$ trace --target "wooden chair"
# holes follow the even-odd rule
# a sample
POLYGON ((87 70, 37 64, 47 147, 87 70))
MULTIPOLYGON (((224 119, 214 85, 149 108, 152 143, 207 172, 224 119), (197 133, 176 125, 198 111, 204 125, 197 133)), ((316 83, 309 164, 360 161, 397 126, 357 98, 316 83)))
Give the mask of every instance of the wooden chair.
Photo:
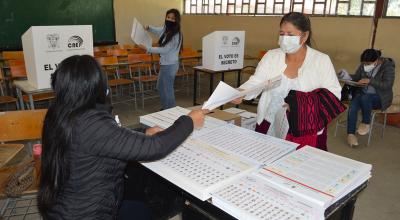
POLYGON ((112 103, 114 104, 127 101, 134 100, 135 108, 137 108, 136 95, 136 90, 134 82, 135 81, 131 79, 121 78, 119 74, 119 65, 118 60, 116 56, 110 56, 106 57, 97 57, 96 59, 97 61, 103 68, 108 77, 108 84, 111 88, 115 88, 115 93, 117 97, 119 89, 120 91, 121 97, 123 93, 123 86, 128 86, 128 95, 130 95, 130 86, 132 86, 134 91, 134 95, 133 99, 129 99, 122 101, 117 101, 112 99, 112 103))
MULTIPOLYGON (((2 126, 0 126, 0 142, 5 144, 0 144, 1 151, 0 160, 0 197, 4 197, 4 189, 7 179, 20 168, 20 165, 26 163, 27 158, 32 158, 32 151, 31 142, 24 146, 24 144, 17 144, 3 143, 6 142, 32 141, 36 142, 40 140, 42 136, 42 129, 45 116, 47 111, 45 108, 41 110, 11 111, 7 112, 0 112, 0 121, 2 122, 2 126), (25 147, 28 153, 28 157, 26 157, 18 164, 13 166, 1 167, 5 165, 14 158, 14 156, 23 150, 25 147)), ((35 179, 33 184, 21 194, 37 193, 38 185, 38 173, 34 174, 35 179)), ((38 164, 39 168, 40 164, 38 164)))
POLYGON ((16 98, 11 96, 5 95, 3 88, 3 87, 5 84, 4 76, 2 70, 2 68, 0 68, 0 105, 7 105, 13 103, 15 103, 16 109, 19 109, 19 105, 17 100, 16 98))
POLYGON ((25 61, 22 59, 17 59, 15 60, 10 60, 9 59, 8 64, 10 67, 15 66, 25 66, 25 61))
POLYGON ((2 54, 2 58, 7 61, 8 60, 23 60, 24 58, 24 56, 23 51, 3 51, 2 54))
MULTIPOLYGON (((142 108, 144 108, 144 103, 145 95, 150 93, 150 91, 154 91, 154 83, 157 81, 158 77, 156 74, 153 74, 152 67, 152 56, 149 54, 129 54, 128 56, 128 60, 130 73, 133 78, 134 81, 138 82, 141 95, 142 104, 142 108)), ((157 97, 156 95, 150 94, 149 98, 157 97)))
POLYGON ((146 52, 146 51, 138 47, 134 47, 128 51, 130 55, 131 54, 145 54, 146 52))

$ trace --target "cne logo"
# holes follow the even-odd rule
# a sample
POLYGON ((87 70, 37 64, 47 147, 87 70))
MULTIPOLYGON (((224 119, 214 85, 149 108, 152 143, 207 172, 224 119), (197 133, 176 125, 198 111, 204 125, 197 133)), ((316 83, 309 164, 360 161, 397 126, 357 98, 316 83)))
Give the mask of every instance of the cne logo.
POLYGON ((59 43, 60 35, 56 33, 52 33, 54 34, 48 34, 46 35, 46 39, 48 44, 48 48, 52 49, 53 50, 60 47, 59 43))
POLYGON ((69 38, 67 46, 69 47, 67 48, 79 48, 83 46, 83 39, 79 36, 73 36, 69 38))
POLYGON ((234 37, 232 40, 232 45, 235 46, 239 45, 240 41, 241 40, 237 37, 234 37))

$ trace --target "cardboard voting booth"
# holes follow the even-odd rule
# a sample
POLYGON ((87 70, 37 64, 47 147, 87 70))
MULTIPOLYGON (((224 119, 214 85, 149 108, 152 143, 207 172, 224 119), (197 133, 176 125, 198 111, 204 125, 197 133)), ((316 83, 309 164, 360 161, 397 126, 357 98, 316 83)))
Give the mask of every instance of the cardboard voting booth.
POLYGON ((31 26, 22 36, 22 42, 27 73, 28 81, 31 85, 38 89, 50 88, 50 76, 55 70, 58 64, 64 59, 73 55, 81 55, 85 54, 93 56, 93 46, 92 25, 72 25, 70 26, 31 26))
POLYGON ((216 71, 234 69, 239 69, 243 68, 244 47, 245 39, 245 31, 215 31, 205 36, 202 40, 202 64, 204 68, 216 71))

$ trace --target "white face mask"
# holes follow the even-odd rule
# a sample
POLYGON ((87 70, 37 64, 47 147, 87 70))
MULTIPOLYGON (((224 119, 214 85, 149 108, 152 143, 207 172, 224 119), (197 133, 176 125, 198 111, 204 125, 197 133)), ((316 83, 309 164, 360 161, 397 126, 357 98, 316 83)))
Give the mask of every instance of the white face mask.
POLYGON ((289 36, 285 35, 283 36, 279 36, 279 45, 283 52, 291 54, 296 52, 300 49, 302 45, 300 43, 300 36, 289 36))
POLYGON ((363 67, 365 72, 369 72, 373 70, 375 67, 375 63, 373 63, 369 65, 364 65, 363 67))

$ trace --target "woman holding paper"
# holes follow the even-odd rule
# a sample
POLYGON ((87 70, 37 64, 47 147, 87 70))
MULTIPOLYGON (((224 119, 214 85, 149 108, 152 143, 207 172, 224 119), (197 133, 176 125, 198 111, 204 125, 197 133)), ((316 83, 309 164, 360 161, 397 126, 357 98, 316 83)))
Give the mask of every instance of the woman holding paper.
MULTIPOLYGON (((280 78, 280 82, 279 86, 257 91, 244 97, 247 100, 255 98, 262 92, 258 107, 256 132, 267 133, 276 136, 276 129, 281 123, 276 123, 275 119, 277 115, 282 115, 283 107, 287 108, 287 117, 289 125, 289 129, 286 136, 284 131, 282 137, 294 142, 299 143, 301 147, 305 145, 310 145, 322 149, 327 150, 326 142, 327 134, 326 126, 329 121, 345 109, 339 101, 341 92, 341 88, 339 83, 333 66, 329 56, 311 48, 311 24, 309 18, 302 13, 292 12, 283 16, 280 23, 279 40, 280 48, 274 49, 267 52, 259 63, 253 76, 238 89, 243 90, 248 90, 258 85, 263 82, 269 82, 276 81, 276 77, 280 78)), ((243 97, 233 101, 234 104, 240 104, 243 97)))
MULTIPOLYGON (((128 161, 150 161, 162 158, 174 150, 190 135, 194 128, 200 128, 204 122, 204 115, 201 110, 194 110, 187 115, 181 116, 169 128, 162 130, 156 127, 147 129, 145 135, 119 126, 110 113, 110 106, 106 104, 107 96, 107 79, 100 66, 93 57, 86 55, 80 56, 76 55, 63 60, 52 75, 51 84, 56 96, 54 102, 50 105, 44 121, 42 142, 43 146, 43 152, 41 156, 41 174, 38 201, 40 212, 44 219, 116 219, 123 196, 123 176, 128 161)), ((130 218, 135 219, 135 213, 131 213, 130 218)))
POLYGON ((165 25, 162 27, 145 26, 145 29, 159 37, 158 43, 158 47, 147 47, 143 45, 139 45, 139 47, 143 48, 149 53, 155 53, 160 54, 160 72, 157 83, 157 89, 161 99, 162 109, 166 109, 171 108, 176 106, 174 92, 174 82, 176 74, 179 68, 179 52, 181 51, 183 43, 183 36, 180 29, 180 20, 181 20, 179 11, 176 9, 171 9, 166 12, 165 21, 165 25))

